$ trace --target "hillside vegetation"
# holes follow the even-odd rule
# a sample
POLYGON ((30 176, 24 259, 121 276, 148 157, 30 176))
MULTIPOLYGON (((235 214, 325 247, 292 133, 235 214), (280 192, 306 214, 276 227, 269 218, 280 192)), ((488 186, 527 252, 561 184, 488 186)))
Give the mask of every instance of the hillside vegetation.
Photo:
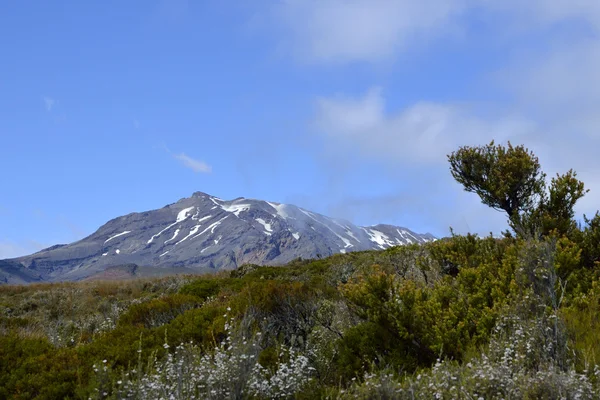
POLYGON ((203 276, 178 276, 145 280, 0 286, 0 398, 23 399, 91 398, 238 399, 296 398, 301 399, 589 399, 600 398, 600 214, 577 224, 572 206, 586 192, 572 171, 551 181, 549 188, 533 154, 520 147, 490 145, 478 148, 462 148, 450 156, 452 175, 470 191, 477 193, 486 204, 507 212, 511 228, 502 238, 455 235, 432 243, 337 255, 321 260, 298 260, 281 267, 244 266, 236 270, 203 276))

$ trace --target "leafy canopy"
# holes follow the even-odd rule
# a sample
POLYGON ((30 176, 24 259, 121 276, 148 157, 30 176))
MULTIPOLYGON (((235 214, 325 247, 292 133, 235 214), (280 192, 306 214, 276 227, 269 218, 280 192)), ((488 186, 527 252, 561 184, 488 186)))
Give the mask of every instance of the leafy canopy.
POLYGON ((510 218, 516 217, 520 211, 530 209, 534 204, 534 197, 543 193, 545 175, 540 169, 538 158, 531 152, 522 146, 513 147, 509 142, 507 147, 495 145, 493 140, 490 144, 479 147, 463 146, 448 156, 452 175, 458 182, 462 184, 465 190, 479 195, 483 203, 497 210, 504 210, 510 218))
POLYGON ((509 141, 508 146, 495 145, 493 140, 490 144, 478 147, 463 146, 448 156, 452 176, 469 192, 476 193, 484 204, 507 213, 511 227, 520 234, 540 234, 544 236, 552 233, 570 236, 577 230, 574 208, 577 201, 587 193, 583 183, 576 178, 577 174, 572 169, 563 175, 558 175, 552 179, 547 189, 545 180, 546 176, 541 170, 538 158, 522 145, 514 147, 509 141))

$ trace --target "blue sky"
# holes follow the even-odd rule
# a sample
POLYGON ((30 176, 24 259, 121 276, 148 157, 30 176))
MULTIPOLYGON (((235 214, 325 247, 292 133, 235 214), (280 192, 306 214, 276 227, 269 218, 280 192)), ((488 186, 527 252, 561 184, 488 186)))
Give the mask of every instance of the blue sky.
POLYGON ((289 203, 365 225, 388 222, 443 237, 451 226, 458 232, 497 232, 505 228, 504 215, 482 206, 475 195, 463 192, 449 174, 445 155, 461 145, 483 144, 493 140, 525 144, 537 154, 549 176, 573 167, 591 191, 578 206, 579 215, 597 211, 600 188, 600 113, 600 3, 595 0, 424 0, 417 2, 411 0, 161 1, 23 1, 0 4, 0 149, 0 258, 22 255, 56 243, 73 242, 93 232, 107 220, 131 212, 159 208, 200 190, 229 200, 241 196, 289 203))

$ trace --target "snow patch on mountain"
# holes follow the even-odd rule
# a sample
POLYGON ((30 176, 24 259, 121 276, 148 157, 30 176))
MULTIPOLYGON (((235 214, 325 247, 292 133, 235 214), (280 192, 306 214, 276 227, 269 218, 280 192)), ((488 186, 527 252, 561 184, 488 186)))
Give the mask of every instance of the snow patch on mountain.
POLYGON ((183 239, 176 243, 176 245, 178 245, 197 233, 199 229, 202 225, 195 225, 190 231, 187 236, 186 235, 183 239))
POLYGON ((192 206, 192 207, 187 208, 180 211, 177 216, 176 222, 181 222, 188 218, 191 213, 191 211, 195 209, 196 208, 192 206))
MULTIPOLYGON (((396 232, 398 232, 406 243, 411 244, 413 243, 413 239, 407 236, 410 236, 416 239, 414 236, 405 230, 404 229, 400 230, 401 229, 396 229, 396 232)), ((417 241, 418 243, 418 238, 417 241)))
POLYGON ((221 205, 221 207, 224 211, 232 213, 237 217, 239 218, 239 214, 244 211, 248 211, 252 205, 248 204, 233 204, 231 205, 221 205))
POLYGON ((370 229, 363 228, 363 229, 369 236, 371 241, 377 244, 380 248, 384 249, 386 245, 387 246, 390 247, 394 245, 391 241, 390 243, 389 237, 383 233, 374 229, 370 228, 370 229))
POLYGON ((339 238, 344 242, 345 246, 344 247, 346 248, 355 246, 348 240, 348 239, 338 235, 339 238))
POLYGON ((270 236, 271 235, 272 235, 273 230, 270 223, 268 223, 264 220, 261 218, 256 218, 258 219, 254 219, 258 222, 264 227, 265 231, 264 233, 270 236))
POLYGON ((322 225, 327 229, 330 231, 344 243, 346 248, 349 247, 353 247, 353 246, 349 241, 348 239, 343 237, 333 230, 331 227, 324 223, 320 221, 311 213, 307 211, 300 209, 300 211, 318 223, 322 225))
POLYGON ((105 244, 109 241, 118 237, 131 233, 131 231, 125 231, 118 234, 108 238, 108 239, 105 240, 104 244, 105 244))
POLYGON ((178 235, 180 231, 180 229, 176 229, 172 238, 165 241, 164 244, 166 244, 174 240, 178 235))
POLYGON ((201 218, 196 221, 199 223, 200 223, 211 218, 212 217, 211 215, 207 215, 207 216, 201 218))
POLYGON ((184 221, 189 217, 191 212, 196 207, 189 207, 180 211, 177 216, 176 221, 165 228, 158 233, 154 235, 148 240, 147 244, 151 244, 155 238, 159 237, 160 235, 179 223, 183 222, 184 221))
POLYGON ((361 243, 359 239, 357 238, 356 237, 352 231, 348 230, 346 230, 346 234, 350 237, 352 238, 359 243, 361 243))
POLYGON ((215 230, 217 226, 221 224, 223 220, 224 220, 229 216, 226 216, 220 220, 215 222, 208 227, 200 233, 193 237, 192 239, 194 239, 202 235, 208 231, 209 230, 211 230, 211 234, 214 234, 214 230, 215 230))
POLYGON ((268 204, 276 210, 277 216, 278 214, 281 218, 285 219, 289 218, 289 216, 285 211, 286 204, 280 204, 269 202, 265 202, 268 204))

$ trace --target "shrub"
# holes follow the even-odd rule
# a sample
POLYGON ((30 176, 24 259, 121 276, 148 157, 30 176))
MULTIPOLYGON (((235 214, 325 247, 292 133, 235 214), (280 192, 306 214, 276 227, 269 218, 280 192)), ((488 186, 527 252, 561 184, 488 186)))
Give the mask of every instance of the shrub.
POLYGON ((182 287, 179 291, 182 294, 195 296, 204 301, 213 296, 217 295, 221 288, 222 284, 222 280, 214 279, 198 279, 189 283, 182 287))
POLYGON ((169 322, 187 310, 191 309, 199 305, 198 299, 194 296, 181 294, 173 294, 139 304, 133 305, 120 317, 119 324, 134 325, 140 325, 149 328, 161 326, 169 322))

